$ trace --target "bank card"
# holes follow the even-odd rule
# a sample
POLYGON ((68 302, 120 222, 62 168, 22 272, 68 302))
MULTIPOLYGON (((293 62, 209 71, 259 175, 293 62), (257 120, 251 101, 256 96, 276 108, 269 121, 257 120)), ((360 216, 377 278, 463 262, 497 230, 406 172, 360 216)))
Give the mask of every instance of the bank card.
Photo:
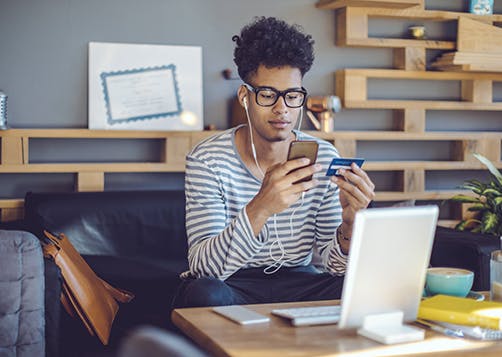
POLYGON ((338 170, 342 168, 345 169, 350 170, 352 165, 350 164, 355 163, 361 168, 365 160, 361 158, 334 158, 330 164, 326 173, 326 176, 341 176, 338 174, 338 170))

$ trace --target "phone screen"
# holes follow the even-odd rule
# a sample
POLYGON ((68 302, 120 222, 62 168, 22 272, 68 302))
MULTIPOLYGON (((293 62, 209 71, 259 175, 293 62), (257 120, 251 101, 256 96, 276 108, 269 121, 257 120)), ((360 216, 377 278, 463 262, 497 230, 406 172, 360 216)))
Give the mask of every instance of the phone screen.
MULTIPOLYGON (((304 157, 309 158, 310 162, 308 166, 313 164, 316 162, 318 150, 318 143, 315 141, 292 141, 289 148, 287 161, 291 160, 304 157)), ((295 182, 294 183, 309 181, 312 179, 312 175, 305 178, 295 182)))

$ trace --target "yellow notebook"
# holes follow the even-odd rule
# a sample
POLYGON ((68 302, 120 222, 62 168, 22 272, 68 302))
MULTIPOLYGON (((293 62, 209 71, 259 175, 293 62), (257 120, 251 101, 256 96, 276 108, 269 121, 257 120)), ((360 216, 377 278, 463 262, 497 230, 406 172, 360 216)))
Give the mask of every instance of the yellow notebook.
POLYGON ((421 301, 418 312, 418 318, 446 322, 463 325, 476 326, 493 329, 502 330, 502 303, 489 301, 477 301, 472 299, 441 295, 437 295, 422 301, 421 301))

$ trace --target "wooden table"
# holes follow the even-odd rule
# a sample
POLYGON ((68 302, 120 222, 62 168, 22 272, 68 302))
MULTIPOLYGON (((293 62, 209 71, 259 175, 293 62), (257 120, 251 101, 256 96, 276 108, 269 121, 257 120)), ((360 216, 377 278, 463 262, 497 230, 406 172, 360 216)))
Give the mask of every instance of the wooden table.
POLYGON ((214 356, 235 356, 252 357, 275 356, 388 356, 414 355, 445 356, 463 355, 502 356, 502 341, 477 341, 465 339, 452 338, 430 331, 426 331, 426 339, 422 341, 395 345, 383 345, 358 335, 354 329, 341 330, 335 325, 296 327, 291 326, 286 320, 270 314, 271 310, 278 308, 330 305, 339 304, 337 300, 329 301, 247 305, 252 310, 271 317, 270 323, 243 326, 239 325, 215 313, 209 308, 195 308, 175 309, 172 314, 172 320, 180 329, 200 346, 214 356))

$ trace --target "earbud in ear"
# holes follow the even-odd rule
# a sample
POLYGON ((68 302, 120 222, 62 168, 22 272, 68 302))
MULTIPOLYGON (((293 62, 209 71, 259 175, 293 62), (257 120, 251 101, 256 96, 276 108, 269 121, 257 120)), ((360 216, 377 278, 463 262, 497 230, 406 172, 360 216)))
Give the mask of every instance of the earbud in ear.
POLYGON ((246 110, 248 109, 247 106, 247 97, 244 97, 243 100, 243 104, 246 110))

